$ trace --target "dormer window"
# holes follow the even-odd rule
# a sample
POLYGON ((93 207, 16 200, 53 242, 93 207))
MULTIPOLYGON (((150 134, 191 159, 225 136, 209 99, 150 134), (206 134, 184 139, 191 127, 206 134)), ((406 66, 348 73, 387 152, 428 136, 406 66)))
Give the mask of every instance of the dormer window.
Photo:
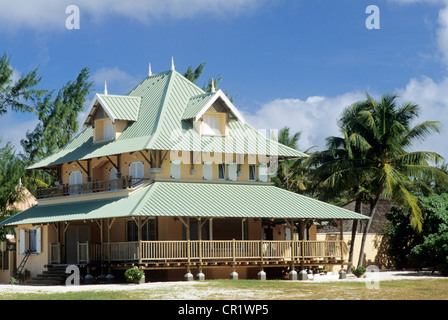
POLYGON ((202 133, 205 135, 220 135, 222 134, 221 129, 221 120, 222 116, 219 114, 204 114, 203 119, 203 124, 202 133))
POLYGON ((94 142, 99 142, 117 139, 130 123, 137 121, 141 102, 141 97, 131 96, 122 96, 102 94, 96 94, 86 114, 85 119, 81 122, 86 126, 92 126, 94 129, 94 142))
POLYGON ((112 122, 112 120, 108 119, 103 122, 103 140, 113 140, 114 138, 114 126, 112 122))

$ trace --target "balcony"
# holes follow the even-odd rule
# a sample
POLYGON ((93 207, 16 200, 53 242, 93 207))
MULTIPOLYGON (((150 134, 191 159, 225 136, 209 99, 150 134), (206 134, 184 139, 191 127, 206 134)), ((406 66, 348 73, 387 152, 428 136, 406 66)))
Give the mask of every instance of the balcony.
POLYGON ((114 191, 127 189, 131 189, 136 187, 149 179, 139 178, 135 178, 126 176, 118 179, 110 180, 101 180, 83 183, 81 184, 65 184, 53 187, 45 188, 38 188, 36 198, 41 199, 57 197, 61 197, 75 195, 89 194, 93 193, 109 191, 114 191))
MULTIPOLYGON (((328 241, 300 240, 269 241, 265 240, 197 240, 193 241, 137 241, 129 242, 93 243, 85 242, 77 244, 77 264, 87 264, 100 262, 141 264, 160 267, 171 265, 201 265, 222 263, 226 264, 268 264, 291 263, 338 264, 343 263, 343 242, 339 240, 328 241)), ((50 263, 60 263, 60 243, 50 245, 50 263)))

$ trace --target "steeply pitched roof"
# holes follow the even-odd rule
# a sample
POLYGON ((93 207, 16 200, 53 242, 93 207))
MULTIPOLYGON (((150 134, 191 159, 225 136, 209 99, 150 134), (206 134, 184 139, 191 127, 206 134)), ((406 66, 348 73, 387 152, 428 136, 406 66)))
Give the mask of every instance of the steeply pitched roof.
MULTIPOLYGON (((32 169, 50 166, 76 160, 85 160, 98 157, 142 150, 176 150, 233 153, 246 153, 287 157, 307 157, 307 155, 267 138, 245 122, 238 120, 232 120, 229 124, 231 133, 229 136, 203 137, 193 128, 192 120, 185 120, 184 113, 194 113, 196 109, 190 104, 192 97, 197 97, 201 95, 208 96, 203 90, 174 70, 156 74, 147 77, 128 94, 129 99, 117 98, 113 96, 97 95, 98 99, 105 102, 115 116, 133 120, 138 113, 138 121, 131 122, 116 140, 99 143, 93 142, 93 131, 91 126, 84 127, 67 145, 56 153, 27 168, 32 169), (124 101, 131 110, 124 110, 124 101), (137 113, 138 99, 140 99, 139 109, 137 113)), ((212 94, 210 99, 217 96, 212 94)))
POLYGON ((119 217, 142 216, 159 217, 163 216, 202 217, 228 217, 251 218, 322 219, 326 220, 337 219, 369 219, 366 216, 286 190, 278 188, 270 184, 261 184, 234 182, 204 181, 154 180, 152 183, 126 197, 110 199, 75 202, 51 205, 38 205, 8 219, 0 224, 9 226, 21 224, 36 223, 47 223, 61 221, 69 221, 119 217))

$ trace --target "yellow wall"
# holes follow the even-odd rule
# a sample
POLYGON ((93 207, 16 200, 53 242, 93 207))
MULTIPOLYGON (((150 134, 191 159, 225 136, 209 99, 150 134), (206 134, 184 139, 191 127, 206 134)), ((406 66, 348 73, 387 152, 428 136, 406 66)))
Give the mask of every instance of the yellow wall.
MULTIPOLYGON (((383 241, 383 236, 378 234, 367 234, 366 242, 365 247, 364 266, 374 265, 380 268, 384 268, 387 267, 387 258, 385 250, 385 241, 383 241)), ((353 259, 354 266, 358 266, 359 255, 361 244, 362 238, 362 234, 358 233, 355 239, 355 243, 353 259)), ((347 234, 343 233, 344 245, 343 251, 344 255, 344 259, 348 261, 349 255, 349 244, 351 244, 351 233, 347 234)), ((331 234, 317 233, 317 240, 339 240, 340 238, 339 234, 331 234)))
MULTIPOLYGON (((49 238, 48 227, 47 225, 37 226, 33 226, 29 224, 27 225, 22 225, 16 229, 17 244, 16 265, 18 266, 25 256, 21 254, 20 255, 19 250, 21 241, 26 241, 29 239, 20 239, 20 229, 24 229, 28 230, 33 228, 40 227, 41 229, 41 254, 31 254, 25 266, 25 269, 28 269, 33 277, 45 270, 44 265, 48 263, 49 255, 49 238)), ((28 248, 28 244, 26 244, 26 248, 28 248)))
MULTIPOLYGON (((241 175, 237 176, 238 181, 249 181, 249 164, 259 164, 258 157, 253 155, 239 156, 231 154, 223 154, 219 153, 213 154, 203 154, 193 167, 194 173, 191 170, 192 167, 189 152, 178 152, 173 154, 175 159, 182 159, 181 165, 181 179, 192 180, 203 180, 202 162, 205 160, 213 160, 212 167, 212 176, 213 180, 218 180, 219 173, 218 168, 218 163, 241 162, 238 166, 238 171, 241 171, 241 175)), ((123 176, 129 176, 129 167, 131 162, 135 162, 142 161, 144 168, 144 178, 149 179, 156 178, 169 179, 171 176, 171 152, 162 151, 156 153, 156 158, 165 158, 161 166, 163 172, 159 173, 150 173, 150 165, 147 160, 150 160, 150 152, 142 151, 143 155, 139 152, 121 154, 120 165, 120 171, 123 176)), ((105 157, 98 158, 90 159, 90 164, 92 176, 92 180, 100 181, 105 180, 109 180, 110 174, 110 169, 114 167, 112 163, 105 157)), ((87 174, 84 170, 88 170, 88 164, 86 160, 79 161, 83 168, 76 162, 64 163, 61 168, 63 184, 69 184, 69 176, 71 171, 81 171, 82 175, 82 182, 86 183, 87 174)), ((117 156, 108 157, 117 165, 117 156)), ((258 176, 258 165, 256 168, 256 176, 258 176)))

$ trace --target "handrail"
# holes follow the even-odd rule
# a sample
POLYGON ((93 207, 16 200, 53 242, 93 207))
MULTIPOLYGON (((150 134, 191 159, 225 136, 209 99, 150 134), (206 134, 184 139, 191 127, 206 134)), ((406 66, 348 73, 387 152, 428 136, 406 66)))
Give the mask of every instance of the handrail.
POLYGON ((196 261, 225 260, 253 260, 282 259, 286 261, 313 258, 333 258, 339 260, 343 258, 343 240, 327 240, 323 241, 309 240, 197 240, 186 240, 184 241, 144 241, 122 242, 111 242, 109 251, 109 243, 93 244, 79 243, 80 251, 78 251, 82 261, 137 261, 141 262, 156 261, 183 261, 187 262, 196 261))
POLYGON ((38 188, 36 198, 38 199, 56 197, 79 194, 83 194, 107 191, 114 190, 127 189, 132 188, 144 181, 149 180, 144 178, 134 178, 131 176, 125 176, 118 179, 104 180, 96 180, 89 182, 78 184, 65 184, 53 187, 43 188, 38 188))

